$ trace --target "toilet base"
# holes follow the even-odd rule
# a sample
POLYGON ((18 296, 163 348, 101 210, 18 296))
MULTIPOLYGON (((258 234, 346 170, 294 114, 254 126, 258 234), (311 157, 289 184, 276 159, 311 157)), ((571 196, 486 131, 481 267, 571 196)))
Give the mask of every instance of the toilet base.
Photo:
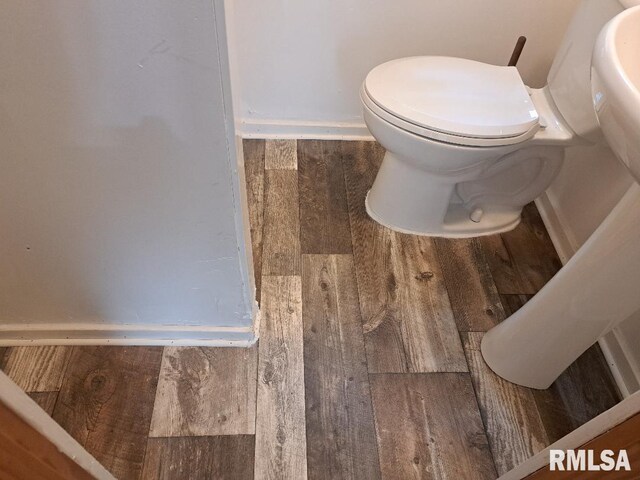
POLYGON ((520 212, 512 209, 496 210, 492 212, 485 212, 479 222, 472 221, 468 210, 462 204, 451 205, 439 229, 419 230, 408 229, 393 223, 378 215, 370 205, 369 198, 369 193, 366 194, 365 205, 367 214, 376 222, 392 230, 402 233, 423 236, 451 238, 467 238, 491 235, 511 231, 519 225, 521 219, 520 212))

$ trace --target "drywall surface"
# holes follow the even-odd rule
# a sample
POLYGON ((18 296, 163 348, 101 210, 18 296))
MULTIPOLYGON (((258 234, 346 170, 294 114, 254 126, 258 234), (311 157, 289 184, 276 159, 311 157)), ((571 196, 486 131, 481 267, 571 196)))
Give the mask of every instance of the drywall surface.
POLYGON ((60 3, 10 2, 0 17, 0 166, 0 328, 8 324, 87 325, 110 324, 251 327, 253 295, 243 233, 242 203, 244 192, 238 179, 224 34, 224 13, 221 1, 187 0, 178 3, 170 0, 114 2, 103 0, 69 0, 60 3))
POLYGON ((525 35, 528 41, 518 66, 524 79, 530 86, 539 87, 544 84, 549 67, 578 0, 449 0, 346 0, 338 2, 295 2, 280 0, 236 0, 226 2, 234 7, 230 19, 233 26, 234 46, 231 51, 232 62, 237 64, 240 103, 239 110, 248 131, 261 122, 272 123, 271 133, 278 134, 277 122, 285 122, 281 127, 280 133, 295 132, 295 125, 314 125, 318 128, 339 124, 363 124, 357 90, 367 73, 378 64, 399 57, 418 55, 436 55, 457 56, 500 65, 507 64, 518 36, 525 35))

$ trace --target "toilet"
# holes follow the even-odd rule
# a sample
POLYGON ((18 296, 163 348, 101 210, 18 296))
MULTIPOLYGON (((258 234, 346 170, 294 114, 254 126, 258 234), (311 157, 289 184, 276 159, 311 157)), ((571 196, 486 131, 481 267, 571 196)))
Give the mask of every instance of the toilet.
POLYGON ((374 183, 366 198, 366 209, 371 218, 383 225, 400 232, 439 237, 473 237, 508 231, 518 226, 523 206, 540 196, 555 178, 562 165, 566 147, 603 141, 591 97, 591 56, 596 37, 603 24, 625 8, 635 5, 637 0, 583 0, 570 25, 552 65, 545 88, 537 89, 527 88, 515 67, 497 66, 460 58, 433 56, 422 56, 396 59, 378 66, 368 74, 360 90, 364 119, 372 135, 387 150, 374 183))

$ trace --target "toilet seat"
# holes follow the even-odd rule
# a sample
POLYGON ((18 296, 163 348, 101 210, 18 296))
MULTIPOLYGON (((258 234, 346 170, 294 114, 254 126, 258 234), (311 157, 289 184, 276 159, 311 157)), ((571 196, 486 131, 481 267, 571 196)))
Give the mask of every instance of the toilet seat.
POLYGON ((491 146, 517 144, 533 137, 539 128, 538 114, 525 86, 515 68, 495 66, 464 59, 445 57, 410 57, 387 62, 371 71, 362 86, 361 97, 364 104, 378 116, 398 127, 421 136, 448 143, 472 146, 491 146))

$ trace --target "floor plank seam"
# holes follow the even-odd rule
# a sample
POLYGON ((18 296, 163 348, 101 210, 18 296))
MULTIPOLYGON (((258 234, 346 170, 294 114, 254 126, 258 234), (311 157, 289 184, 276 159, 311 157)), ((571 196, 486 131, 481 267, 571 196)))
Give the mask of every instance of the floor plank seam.
MULTIPOLYGON (((488 423, 486 418, 482 413, 481 403, 477 389, 475 384, 472 378, 469 354, 468 355, 467 349, 464 349, 465 356, 469 369, 468 375, 474 395, 477 409, 480 414, 480 417, 488 444, 489 444, 489 448, 494 467, 496 472, 499 472, 498 466, 499 468, 498 460, 494 452, 495 448, 493 439, 491 437, 488 433, 488 423)), ((461 333, 461 341, 464 345, 463 339, 461 333)))

